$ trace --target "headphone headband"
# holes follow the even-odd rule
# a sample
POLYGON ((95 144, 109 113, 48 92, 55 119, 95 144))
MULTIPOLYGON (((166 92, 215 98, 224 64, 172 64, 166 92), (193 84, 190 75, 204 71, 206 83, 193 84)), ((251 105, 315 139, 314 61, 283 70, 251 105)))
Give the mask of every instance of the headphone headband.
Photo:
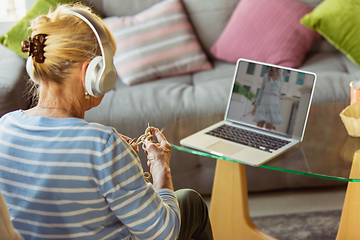
POLYGON ((113 54, 112 47, 109 40, 108 36, 104 28, 100 22, 90 13, 84 10, 78 9, 64 9, 63 13, 71 14, 83 20, 91 28, 95 35, 99 44, 102 55, 101 57, 95 57, 90 63, 88 67, 86 75, 85 84, 86 89, 89 94, 95 97, 99 97, 103 95, 107 92, 111 90, 115 83, 116 79, 116 71, 113 62, 113 54))

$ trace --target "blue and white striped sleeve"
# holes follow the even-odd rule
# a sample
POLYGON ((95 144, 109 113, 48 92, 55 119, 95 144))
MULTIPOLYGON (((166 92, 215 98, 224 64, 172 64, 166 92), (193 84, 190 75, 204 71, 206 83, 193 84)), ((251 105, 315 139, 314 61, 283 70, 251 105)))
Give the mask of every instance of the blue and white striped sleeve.
POLYGON ((143 170, 138 156, 122 137, 115 133, 111 134, 104 149, 102 156, 103 160, 110 164, 98 173, 100 185, 99 187, 103 197, 107 200, 110 207, 117 217, 128 229, 131 233, 139 239, 176 239, 180 229, 180 212, 177 199, 173 191, 166 189, 156 192, 151 183, 146 183, 143 174, 143 170))

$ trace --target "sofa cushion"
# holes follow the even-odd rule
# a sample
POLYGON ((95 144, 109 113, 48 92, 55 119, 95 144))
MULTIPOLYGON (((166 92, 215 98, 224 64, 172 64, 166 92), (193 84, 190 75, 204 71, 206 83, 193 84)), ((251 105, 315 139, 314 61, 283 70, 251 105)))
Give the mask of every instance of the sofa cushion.
POLYGON ((48 13, 49 9, 53 9, 60 3, 65 3, 74 2, 71 0, 38 0, 34 5, 18 23, 11 29, 7 33, 0 37, 0 43, 14 51, 18 54, 24 58, 27 58, 28 54, 21 52, 21 41, 27 40, 31 34, 31 30, 29 30, 30 25, 30 21, 39 15, 48 13))
POLYGON ((337 53, 325 52, 312 55, 306 59, 300 69, 316 73, 317 79, 315 90, 313 96, 312 104, 325 104, 335 102, 350 102, 350 89, 349 85, 351 81, 358 80, 360 76, 360 68, 347 58, 345 55, 338 51, 337 53))
POLYGON ((360 9, 360 4, 350 0, 328 0, 321 3, 310 13, 306 15, 301 19, 301 23, 319 33, 327 40, 346 55, 351 60, 355 63, 360 66, 360 46, 359 42, 360 34, 360 17, 359 13, 360 9))
POLYGON ((177 0, 165 0, 134 16, 124 17, 110 17, 103 20, 115 37, 117 49, 114 59, 115 67, 119 76, 124 83, 128 85, 144 82, 167 76, 171 76, 203 70, 211 69, 211 65, 201 47, 196 37, 184 11, 181 1, 177 0))
POLYGON ((27 83, 25 67, 25 60, 18 55, 13 51, 2 45, 0 45, 1 58, 0 59, 0 116, 11 111, 19 109, 27 109, 29 106, 29 100, 31 96, 26 95, 25 91, 27 83))
POLYGON ((310 12, 312 8, 305 4, 296 0, 241 0, 237 6, 229 22, 211 50, 215 57, 222 60, 235 63, 238 58, 244 58, 292 67, 299 67, 302 63, 306 54, 311 47, 315 40, 320 39, 320 36, 315 32, 308 29, 299 23, 301 17, 310 12))
POLYGON ((214 55, 213 57, 210 50, 212 46, 216 41, 224 29, 228 22, 231 16, 239 1, 240 0, 236 0, 206 1, 205 5, 203 0, 183 0, 184 5, 187 13, 200 42, 211 60, 215 60, 214 55))

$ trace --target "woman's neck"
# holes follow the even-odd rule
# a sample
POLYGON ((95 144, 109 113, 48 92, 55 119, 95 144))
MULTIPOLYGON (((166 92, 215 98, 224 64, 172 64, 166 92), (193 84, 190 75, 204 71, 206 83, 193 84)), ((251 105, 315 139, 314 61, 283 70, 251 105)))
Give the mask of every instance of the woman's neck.
POLYGON ((45 115, 49 117, 61 118, 70 117, 77 117, 79 118, 78 114, 68 109, 59 107, 53 107, 43 106, 40 104, 39 104, 35 107, 42 109, 45 115))
POLYGON ((278 74, 275 74, 271 76, 271 78, 274 82, 278 77, 278 74))
POLYGON ((39 100, 37 105, 30 113, 33 115, 49 117, 56 118, 67 118, 69 117, 84 118, 85 113, 83 99, 78 96, 82 93, 76 93, 76 88, 73 87, 67 90, 66 85, 48 84, 46 85, 42 85, 39 90, 39 100))

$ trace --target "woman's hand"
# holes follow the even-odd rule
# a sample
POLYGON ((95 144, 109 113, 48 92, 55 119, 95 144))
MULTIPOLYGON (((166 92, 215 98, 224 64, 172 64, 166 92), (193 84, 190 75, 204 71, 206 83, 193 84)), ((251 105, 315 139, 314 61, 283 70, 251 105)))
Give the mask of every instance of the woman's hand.
MULTIPOLYGON (((133 139, 130 138, 124 135, 120 134, 123 139, 128 143, 130 144, 130 143, 133 139)), ((140 147, 136 146, 131 145, 134 151, 138 154, 139 154, 139 148, 140 147)))
POLYGON ((170 168, 171 146, 167 141, 163 134, 156 128, 152 128, 152 134, 157 138, 158 142, 157 145, 154 141, 147 139, 146 141, 145 139, 146 151, 148 155, 147 158, 148 159, 147 164, 150 168, 150 172, 152 175, 153 180, 153 184, 156 190, 162 189, 163 188, 167 188, 173 190, 173 186, 172 181, 170 168))

